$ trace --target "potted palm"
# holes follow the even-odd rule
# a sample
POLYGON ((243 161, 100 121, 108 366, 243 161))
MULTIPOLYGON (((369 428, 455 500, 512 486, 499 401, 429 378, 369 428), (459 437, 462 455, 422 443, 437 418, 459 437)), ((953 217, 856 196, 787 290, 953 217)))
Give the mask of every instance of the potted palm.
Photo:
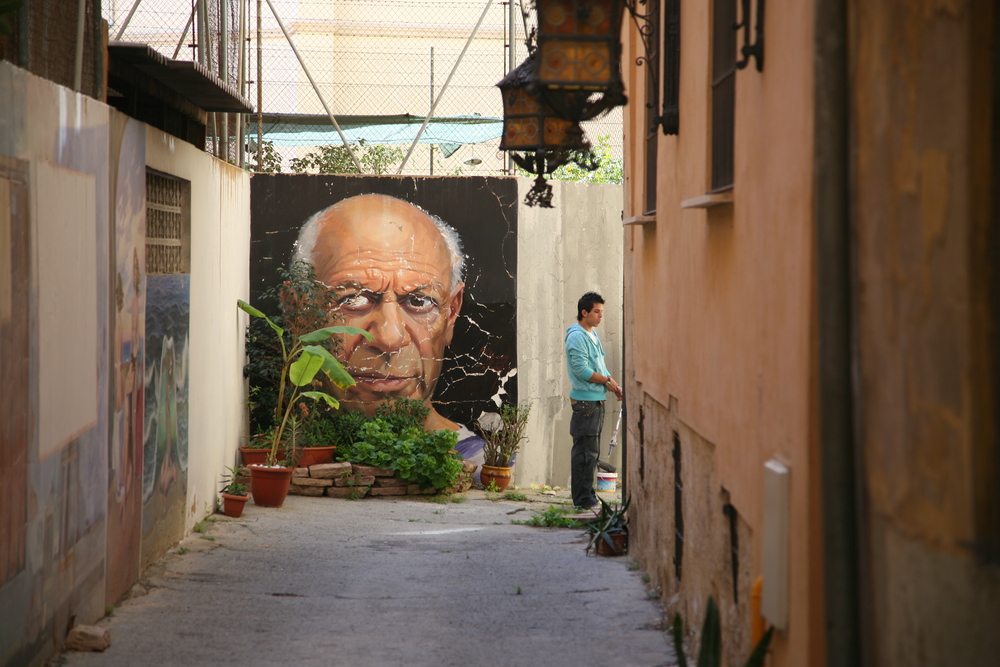
POLYGON ((259 310, 242 300, 238 300, 238 307, 252 317, 261 318, 277 334, 281 357, 275 413, 276 421, 265 463, 247 466, 251 473, 251 491, 255 504, 271 507, 280 507, 287 495, 293 470, 282 463, 278 456, 279 448, 293 414, 293 409, 300 399, 308 398, 323 403, 335 409, 339 408, 339 401, 324 391, 310 388, 321 372, 339 388, 346 389, 354 385, 355 381, 327 348, 321 345, 335 335, 349 333, 363 336, 370 340, 372 335, 355 327, 339 326, 322 327, 293 338, 290 343, 286 343, 285 330, 259 310))
POLYGON ((228 467, 227 472, 222 481, 224 485, 221 491, 221 495, 223 500, 223 513, 227 516, 234 518, 240 517, 244 509, 245 503, 249 500, 249 496, 247 492, 246 485, 237 480, 240 474, 238 467, 228 467))
POLYGON ((530 405, 514 405, 506 404, 500 407, 499 413, 491 420, 480 419, 479 424, 484 443, 484 462, 480 474, 481 483, 492 490, 505 490, 510 483, 514 459, 523 439, 530 411, 530 405))

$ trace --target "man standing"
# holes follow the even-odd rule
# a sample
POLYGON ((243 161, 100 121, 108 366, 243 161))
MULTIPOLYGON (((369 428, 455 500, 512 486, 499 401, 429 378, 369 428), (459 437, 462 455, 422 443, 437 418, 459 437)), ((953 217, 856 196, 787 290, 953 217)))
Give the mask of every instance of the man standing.
POLYGON ((604 403, 606 391, 611 390, 620 401, 623 392, 616 381, 611 377, 604 361, 605 353, 595 329, 602 321, 604 300, 598 293, 588 292, 579 299, 577 307, 577 323, 567 328, 565 337, 568 371, 572 386, 570 396, 572 411, 570 430, 573 441, 571 456, 571 489, 574 506, 590 510, 599 504, 593 485, 596 465, 600 452, 599 440, 603 424, 605 408, 604 403))

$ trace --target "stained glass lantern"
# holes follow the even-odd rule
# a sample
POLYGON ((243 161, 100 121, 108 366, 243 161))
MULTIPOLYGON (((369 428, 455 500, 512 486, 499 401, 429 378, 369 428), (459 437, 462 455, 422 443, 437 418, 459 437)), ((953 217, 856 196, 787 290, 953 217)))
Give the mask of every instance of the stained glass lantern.
POLYGON ((530 57, 497 84, 503 97, 504 126, 499 149, 509 151, 539 151, 577 150, 583 148, 583 133, 578 123, 559 117, 539 99, 532 89, 531 82, 534 63, 530 57))
POLYGON ((556 113, 569 120, 580 121, 589 119, 625 103, 620 70, 621 46, 620 36, 625 0, 535 0, 538 20, 536 66, 533 80, 540 95, 556 113))

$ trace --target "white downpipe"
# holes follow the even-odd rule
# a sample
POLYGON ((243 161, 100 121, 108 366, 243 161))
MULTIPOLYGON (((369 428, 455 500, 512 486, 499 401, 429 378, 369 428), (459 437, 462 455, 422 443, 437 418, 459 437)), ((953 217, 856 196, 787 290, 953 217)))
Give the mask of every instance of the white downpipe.
POLYGON ((296 56, 304 72, 338 133, 352 160, 360 173, 364 173, 360 163, 345 136, 339 124, 329 108, 325 100, 288 32, 283 22, 277 12, 271 0, 266 1, 285 37, 296 56))
POLYGON ((471 43, 479 29, 493 0, 487 0, 486 5, 477 23, 473 29, 451 71, 442 88, 416 136, 413 141, 405 157, 397 171, 397 175, 401 173, 429 122, 434 113, 438 104, 446 91, 453 76, 464 57, 471 43))

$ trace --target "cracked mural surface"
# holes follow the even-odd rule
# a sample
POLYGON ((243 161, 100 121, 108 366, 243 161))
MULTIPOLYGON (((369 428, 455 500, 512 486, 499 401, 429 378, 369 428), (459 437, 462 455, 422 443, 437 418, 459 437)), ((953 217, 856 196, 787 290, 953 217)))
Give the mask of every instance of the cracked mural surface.
POLYGON ((502 401, 516 401, 516 180, 501 178, 435 178, 257 174, 251 181, 251 302, 265 309, 258 297, 277 277, 277 270, 297 258, 311 261, 319 278, 337 290, 337 309, 345 324, 365 329, 374 337, 370 343, 358 336, 345 337, 341 359, 359 384, 337 395, 345 409, 373 413, 379 402, 395 396, 424 399, 431 408, 426 428, 459 430, 459 450, 469 459, 481 458, 481 442, 468 428, 483 412, 495 412, 502 401))

